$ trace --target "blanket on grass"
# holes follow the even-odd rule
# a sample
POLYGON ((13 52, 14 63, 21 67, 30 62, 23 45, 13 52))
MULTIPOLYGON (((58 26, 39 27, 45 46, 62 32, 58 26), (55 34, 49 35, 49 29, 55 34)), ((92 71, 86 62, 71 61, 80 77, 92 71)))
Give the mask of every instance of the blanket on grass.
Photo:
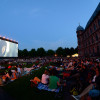
POLYGON ((58 93, 60 90, 60 88, 54 89, 52 89, 48 88, 48 86, 41 83, 39 83, 37 88, 40 90, 45 90, 58 93))

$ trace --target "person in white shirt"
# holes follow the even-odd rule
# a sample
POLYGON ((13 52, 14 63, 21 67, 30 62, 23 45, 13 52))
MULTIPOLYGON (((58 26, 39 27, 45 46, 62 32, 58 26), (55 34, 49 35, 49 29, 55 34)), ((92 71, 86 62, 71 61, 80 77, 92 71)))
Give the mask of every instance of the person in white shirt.
POLYGON ((46 69, 44 73, 42 76, 41 83, 46 84, 50 83, 49 82, 49 73, 46 69))

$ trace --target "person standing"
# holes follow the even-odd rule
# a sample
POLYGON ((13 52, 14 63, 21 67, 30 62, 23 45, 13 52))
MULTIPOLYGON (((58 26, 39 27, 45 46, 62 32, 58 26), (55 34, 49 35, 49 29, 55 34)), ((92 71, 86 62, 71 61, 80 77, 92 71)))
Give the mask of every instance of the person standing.
POLYGON ((18 77, 21 77, 21 71, 20 66, 17 67, 18 77))

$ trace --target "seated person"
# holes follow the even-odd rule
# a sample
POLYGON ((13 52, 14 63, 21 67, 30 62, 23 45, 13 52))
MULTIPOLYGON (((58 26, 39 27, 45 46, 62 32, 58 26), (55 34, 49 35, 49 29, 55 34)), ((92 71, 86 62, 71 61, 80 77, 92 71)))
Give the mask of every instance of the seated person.
POLYGON ((94 98, 100 96, 100 75, 97 77, 96 77, 94 86, 93 87, 89 92, 89 96, 92 98, 94 98))
POLYGON ((58 85, 59 86, 60 86, 59 79, 56 75, 56 72, 52 71, 52 74, 49 79, 49 88, 52 89, 56 89, 58 85))
POLYGON ((45 74, 43 74, 41 79, 41 83, 46 84, 50 83, 49 82, 49 73, 46 69, 44 73, 45 74))
POLYGON ((17 71, 17 69, 14 70, 16 71, 12 73, 12 76, 11 80, 14 80, 18 78, 17 71))
POLYGON ((96 75, 93 77, 92 83, 88 87, 83 90, 83 92, 80 95, 77 95, 77 96, 72 95, 74 98, 77 99, 77 100, 89 93, 89 96, 91 96, 91 97, 95 95, 97 96, 98 95, 100 96, 100 68, 98 66, 95 71, 96 71, 96 75), (98 94, 96 95, 96 94, 98 94))
POLYGON ((3 82, 4 84, 8 82, 10 79, 10 77, 8 71, 7 72, 6 70, 5 75, 2 76, 3 82))
POLYGON ((11 79, 12 75, 11 68, 8 72, 8 73, 11 79))
POLYGON ((3 75, 2 77, 3 83, 6 83, 6 75, 3 75))

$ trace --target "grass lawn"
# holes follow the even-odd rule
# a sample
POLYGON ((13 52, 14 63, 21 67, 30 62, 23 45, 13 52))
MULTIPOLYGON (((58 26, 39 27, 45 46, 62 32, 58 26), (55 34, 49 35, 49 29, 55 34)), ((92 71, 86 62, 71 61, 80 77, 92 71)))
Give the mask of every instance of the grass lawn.
POLYGON ((7 91, 11 96, 15 98, 15 100, 55 100, 55 93, 50 92, 46 91, 41 91, 34 87, 32 89, 30 86, 30 79, 32 79, 36 76, 40 78, 41 80, 41 77, 45 69, 45 67, 42 67, 41 69, 34 71, 32 75, 24 76, 20 78, 15 80, 15 81, 10 83, 3 87, 5 91, 7 91))

